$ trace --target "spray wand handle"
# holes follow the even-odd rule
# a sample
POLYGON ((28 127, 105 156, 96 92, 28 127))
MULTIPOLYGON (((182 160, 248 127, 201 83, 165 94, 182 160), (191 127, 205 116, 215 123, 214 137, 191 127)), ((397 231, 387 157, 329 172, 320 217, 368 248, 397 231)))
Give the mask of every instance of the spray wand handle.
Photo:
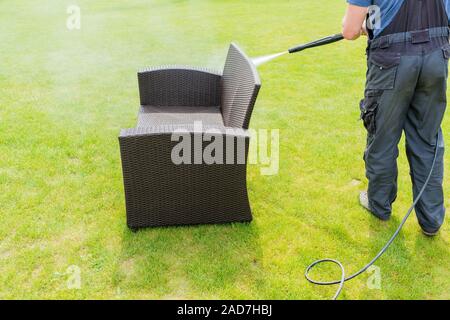
POLYGON ((325 45, 340 41, 344 39, 343 35, 341 34, 334 34, 336 35, 329 36, 309 43, 305 44, 289 49, 289 53, 295 53, 307 49, 311 48, 325 45))

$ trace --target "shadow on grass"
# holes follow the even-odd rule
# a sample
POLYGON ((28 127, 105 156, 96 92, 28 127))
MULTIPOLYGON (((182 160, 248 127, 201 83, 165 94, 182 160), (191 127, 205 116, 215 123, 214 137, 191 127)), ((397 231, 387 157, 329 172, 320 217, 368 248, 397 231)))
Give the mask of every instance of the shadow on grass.
POLYGON ((262 280, 260 265, 262 252, 259 243, 258 232, 254 224, 231 224, 223 225, 146 229, 133 234, 128 229, 124 229, 121 255, 114 271, 113 283, 125 296, 127 289, 133 289, 140 297, 153 298, 167 298, 174 299, 207 297, 212 298, 221 298, 221 292, 226 292, 238 298, 250 296, 256 285, 260 285, 262 280))

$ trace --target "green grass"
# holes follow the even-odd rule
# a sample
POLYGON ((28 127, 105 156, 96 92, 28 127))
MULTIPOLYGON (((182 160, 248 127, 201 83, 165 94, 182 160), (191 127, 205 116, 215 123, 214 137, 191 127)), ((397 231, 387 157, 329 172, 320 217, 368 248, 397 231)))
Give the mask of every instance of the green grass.
MULTIPOLYGON (((335 288, 313 287, 303 279, 304 268, 316 258, 339 257, 350 272, 355 271, 375 255, 395 229, 411 201, 410 184, 406 156, 400 155, 399 196, 394 208, 394 218, 388 223, 377 222, 358 206, 357 193, 366 187, 362 157, 366 133, 359 121, 358 103, 363 91, 365 71, 364 40, 342 43, 283 58, 260 68, 263 86, 251 124, 252 128, 280 129, 280 173, 275 176, 262 176, 258 166, 250 166, 248 179, 254 220, 250 225, 207 226, 142 230, 135 235, 126 228, 122 180, 117 136, 120 128, 134 127, 138 104, 136 70, 145 65, 176 64, 198 65, 221 69, 230 40, 235 41, 252 57, 280 51, 294 45, 339 31, 345 1, 326 0, 319 4, 311 0, 282 1, 198 0, 60 1, 5 0, 0 4, 0 298, 66 298, 70 299, 109 298, 325 299, 333 295, 335 288), (66 7, 75 2, 82 10, 81 31, 69 31, 66 27, 66 7), (79 266, 81 273, 81 290, 68 289, 66 270, 70 265, 79 266)), ((450 255, 448 218, 439 238, 429 239, 422 236, 415 218, 411 218, 400 237, 377 265, 381 268, 382 290, 370 290, 366 285, 368 273, 346 285, 343 299, 450 299, 450 255)), ((329 278, 340 277, 334 267, 324 267, 314 273, 318 277, 321 270, 329 278)), ((450 124, 446 118, 444 125, 446 137, 450 141, 450 124)), ((450 182, 445 181, 446 196, 450 194, 450 182)))

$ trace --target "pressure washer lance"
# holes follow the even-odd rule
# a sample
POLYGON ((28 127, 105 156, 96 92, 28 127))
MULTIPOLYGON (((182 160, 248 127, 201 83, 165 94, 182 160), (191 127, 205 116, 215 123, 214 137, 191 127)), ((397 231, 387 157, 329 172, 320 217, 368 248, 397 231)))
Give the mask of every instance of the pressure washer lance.
POLYGON ((334 34, 336 35, 329 36, 312 42, 294 47, 286 51, 278 53, 260 57, 252 59, 252 61, 255 66, 259 66, 286 54, 290 54, 295 53, 311 48, 325 45, 340 41, 344 39, 343 34, 334 34))
POLYGON ((289 49, 288 52, 292 54, 293 53, 299 52, 310 48, 321 46, 333 43, 343 40, 344 38, 342 34, 336 34, 318 40, 289 49))

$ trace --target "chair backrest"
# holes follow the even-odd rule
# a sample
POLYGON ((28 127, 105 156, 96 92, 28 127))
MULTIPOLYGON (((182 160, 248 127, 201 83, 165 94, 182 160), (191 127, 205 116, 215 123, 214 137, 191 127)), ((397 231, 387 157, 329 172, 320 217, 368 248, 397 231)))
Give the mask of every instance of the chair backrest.
POLYGON ((252 62, 238 46, 232 43, 230 47, 223 72, 222 83, 222 97, 221 110, 225 126, 231 127, 248 129, 249 124, 254 105, 261 86, 261 82, 256 68, 252 62))
POLYGON ((138 72, 138 76, 140 99, 140 105, 151 106, 200 107, 219 106, 221 102, 221 76, 220 74, 204 68, 196 68, 177 66, 165 66, 143 69, 138 72))

